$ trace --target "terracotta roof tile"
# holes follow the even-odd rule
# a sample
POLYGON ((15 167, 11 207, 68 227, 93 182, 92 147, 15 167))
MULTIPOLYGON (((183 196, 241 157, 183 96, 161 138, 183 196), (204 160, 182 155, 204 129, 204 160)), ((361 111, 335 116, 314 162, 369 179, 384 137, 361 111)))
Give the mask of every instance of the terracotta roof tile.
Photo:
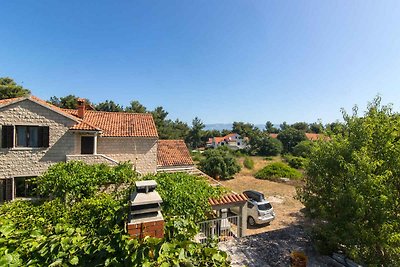
POLYGON ((139 113, 111 112, 105 112, 89 110, 85 110, 85 116, 83 120, 78 117, 78 110, 62 109, 34 96, 27 97, 23 97, 0 100, 0 106, 9 104, 27 99, 29 99, 78 122, 70 129, 75 130, 102 130, 102 136, 111 137, 158 137, 157 130, 152 115, 149 113, 139 113))
MULTIPOLYGON (((152 115, 149 113, 138 113, 116 112, 109 112, 86 110, 85 115, 83 121, 97 128, 102 130, 102 136, 109 137, 158 137, 157 131, 152 115)), ((63 111, 72 115, 78 116, 78 111, 69 109, 63 109, 63 111)))
POLYGON ((187 147, 183 140, 158 140, 157 165, 160 166, 165 167, 172 166, 181 166, 194 165, 194 163, 187 147))
POLYGON ((5 105, 11 103, 15 101, 21 100, 27 98, 25 97, 17 97, 19 98, 15 98, 1 99, 0 101, 0 105, 5 105))
POLYGON ((242 202, 246 202, 248 199, 249 198, 245 195, 243 194, 239 194, 231 193, 233 194, 228 194, 223 196, 219 198, 209 198, 209 201, 210 205, 215 206, 221 205, 238 203, 242 202))
POLYGON ((93 131, 100 131, 102 130, 86 122, 82 121, 70 128, 72 130, 76 130, 93 131))

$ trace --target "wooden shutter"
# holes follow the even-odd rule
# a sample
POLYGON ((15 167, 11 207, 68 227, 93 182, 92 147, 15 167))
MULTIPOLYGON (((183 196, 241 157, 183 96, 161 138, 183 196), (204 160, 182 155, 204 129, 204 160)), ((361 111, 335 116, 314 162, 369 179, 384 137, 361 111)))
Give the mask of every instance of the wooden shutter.
POLYGON ((12 198, 12 178, 8 178, 4 179, 0 179, 0 203, 5 203, 3 202, 8 201, 12 200, 13 196, 12 198))
POLYGON ((9 201, 13 199, 13 195, 12 188, 13 179, 12 178, 8 178, 4 180, 6 181, 6 182, 5 199, 7 201, 9 201))
POLYGON ((38 146, 41 147, 49 147, 49 127, 47 126, 41 126, 43 127, 39 127, 39 138, 38 142, 39 142, 38 146))
POLYGON ((11 148, 13 147, 14 139, 14 127, 9 125, 3 125, 2 128, 2 140, 1 145, 2 143, 2 148, 11 148))

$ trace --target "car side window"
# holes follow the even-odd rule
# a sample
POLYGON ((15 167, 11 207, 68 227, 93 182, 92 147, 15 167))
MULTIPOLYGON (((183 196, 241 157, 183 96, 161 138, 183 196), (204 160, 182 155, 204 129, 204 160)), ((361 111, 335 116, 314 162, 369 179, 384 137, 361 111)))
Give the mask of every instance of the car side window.
POLYGON ((249 202, 247 203, 247 207, 251 209, 251 208, 255 207, 253 206, 255 205, 249 202))

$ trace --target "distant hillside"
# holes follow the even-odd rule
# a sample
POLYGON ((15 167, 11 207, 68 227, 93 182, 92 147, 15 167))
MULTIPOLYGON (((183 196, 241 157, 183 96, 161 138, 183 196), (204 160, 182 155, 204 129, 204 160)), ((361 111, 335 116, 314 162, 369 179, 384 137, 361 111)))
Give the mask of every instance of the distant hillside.
MULTIPOLYGON (((217 130, 221 131, 225 129, 230 130, 232 130, 232 124, 226 123, 219 123, 215 124, 205 124, 205 130, 217 130)), ((262 130, 265 128, 265 125, 261 124, 255 124, 255 126, 262 130)), ((279 127, 279 125, 275 125, 275 127, 279 127)))

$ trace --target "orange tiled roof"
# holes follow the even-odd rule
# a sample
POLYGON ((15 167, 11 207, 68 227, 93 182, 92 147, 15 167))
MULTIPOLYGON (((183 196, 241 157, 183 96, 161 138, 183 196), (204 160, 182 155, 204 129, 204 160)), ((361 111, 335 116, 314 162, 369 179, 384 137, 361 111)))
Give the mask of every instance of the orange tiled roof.
POLYGON ((277 139, 278 134, 274 133, 270 133, 269 135, 270 137, 275 139, 276 137, 277 139))
POLYGON ((246 195, 242 194, 237 194, 233 193, 231 194, 225 195, 219 198, 209 198, 209 201, 210 205, 215 206, 227 204, 231 204, 235 203, 246 202, 248 198, 246 195))
POLYGON ((16 98, 2 99, 0 101, 0 105, 3 105, 11 103, 15 101, 21 100, 27 98, 25 97, 20 97, 16 98))
MULTIPOLYGON (((152 115, 149 113, 138 113, 116 112, 108 112, 100 111, 86 110, 83 121, 93 126, 102 130, 102 136, 109 137, 158 137, 157 131, 152 115)), ((78 115, 78 111, 69 109, 63 109, 63 111, 77 117, 78 115)))
POLYGON ((314 141, 318 140, 325 139, 324 135, 320 134, 312 133, 307 133, 305 134, 308 140, 314 141))
POLYGON ((74 120, 78 123, 71 128, 73 130, 102 130, 102 136, 111 137, 158 137, 157 130, 152 115, 148 113, 144 114, 117 112, 103 112, 90 110, 86 110, 84 119, 78 118, 78 110, 62 109, 34 96, 27 97, 23 97, 0 100, 0 105, 6 105, 23 100, 28 99, 37 103, 74 120))
POLYGON ((84 121, 82 121, 70 128, 71 130, 75 130, 92 131, 100 131, 102 130, 84 121))
POLYGON ((178 166, 195 165, 191 157, 188 149, 186 145, 183 140, 158 140, 157 165, 164 167, 174 166, 178 166))

